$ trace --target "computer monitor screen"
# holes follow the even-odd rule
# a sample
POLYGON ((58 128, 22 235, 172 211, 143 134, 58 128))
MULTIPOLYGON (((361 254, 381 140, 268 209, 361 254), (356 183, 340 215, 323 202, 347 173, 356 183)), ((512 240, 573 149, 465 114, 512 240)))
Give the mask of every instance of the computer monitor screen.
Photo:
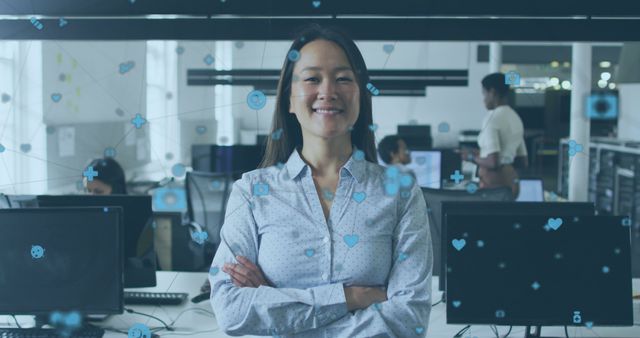
POLYGON ((46 315, 53 311, 78 311, 84 314, 118 314, 123 312, 122 249, 123 233, 121 208, 112 207, 108 208, 69 208, 5 209, 0 211, 0 314, 46 315))
POLYGON ((447 323, 464 324, 526 325, 537 326, 568 325, 583 326, 588 322, 598 325, 633 325, 633 318, 629 226, 623 226, 623 218, 615 216, 595 216, 561 217, 551 213, 545 215, 533 214, 509 215, 448 215, 448 232, 447 323))
MULTIPOLYGON (((442 203, 441 208, 441 243, 447 243, 448 217, 452 215, 508 215, 531 214, 540 214, 542 215, 551 214, 559 216, 584 216, 595 215, 595 207, 593 203, 583 202, 569 202, 563 203, 541 202, 522 202, 518 203, 510 202, 456 202, 447 201, 442 203)), ((442 262, 439 277, 439 290, 445 290, 446 282, 447 252, 447 245, 441 245, 441 252, 442 262)))
POLYGON ((262 145, 233 145, 229 146, 215 145, 192 145, 192 166, 194 170, 199 171, 222 173, 244 173, 256 169, 262 159, 263 149, 262 145))
POLYGON ((412 170, 416 175, 417 182, 420 187, 439 189, 441 186, 441 151, 419 151, 415 150, 410 152, 412 161, 406 167, 412 170))
POLYGON ((91 195, 38 195, 37 199, 39 207, 88 207, 117 206, 122 207, 124 214, 124 238, 125 260, 125 287, 150 287, 156 285, 156 261, 153 244, 152 211, 152 201, 150 196, 112 195, 105 196, 91 195))
POLYGON ((519 194, 516 200, 518 202, 543 202, 544 200, 543 182, 542 179, 519 179, 519 194))

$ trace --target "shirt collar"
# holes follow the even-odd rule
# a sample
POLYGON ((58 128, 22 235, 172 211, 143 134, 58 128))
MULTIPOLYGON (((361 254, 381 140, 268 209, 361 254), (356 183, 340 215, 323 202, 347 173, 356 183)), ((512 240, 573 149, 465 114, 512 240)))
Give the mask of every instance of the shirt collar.
MULTIPOLYGON (((340 173, 340 177, 347 175, 354 177, 359 184, 364 180, 366 169, 366 161, 364 158, 360 160, 355 160, 353 154, 358 150, 354 144, 353 151, 347 162, 342 166, 340 173)), ((287 161, 286 166, 290 178, 294 179, 302 173, 303 169, 307 168, 308 166, 303 160, 300 155, 299 150, 295 148, 287 161)))

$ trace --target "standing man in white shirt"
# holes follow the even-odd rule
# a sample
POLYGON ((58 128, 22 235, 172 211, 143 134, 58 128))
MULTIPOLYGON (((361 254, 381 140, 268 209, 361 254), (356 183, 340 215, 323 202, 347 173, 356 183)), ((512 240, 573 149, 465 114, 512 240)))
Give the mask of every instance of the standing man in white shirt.
POLYGON ((508 104, 509 85, 505 84, 505 75, 501 73, 492 73, 482 79, 482 92, 485 106, 489 111, 482 123, 482 128, 478 138, 479 152, 462 151, 463 160, 470 161, 478 165, 478 175, 480 179, 480 188, 493 188, 507 186, 511 188, 515 200, 519 193, 519 182, 517 173, 515 169, 526 168, 528 165, 527 152, 524 140, 524 129, 522 121, 515 111, 508 104))

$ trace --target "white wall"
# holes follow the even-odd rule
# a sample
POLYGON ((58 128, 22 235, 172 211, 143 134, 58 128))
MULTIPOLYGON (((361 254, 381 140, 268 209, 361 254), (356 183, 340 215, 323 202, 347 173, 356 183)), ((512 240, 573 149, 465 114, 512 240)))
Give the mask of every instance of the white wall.
POLYGON ((619 106, 618 133, 620 139, 640 140, 640 83, 636 83, 632 84, 618 84, 620 102, 619 106))

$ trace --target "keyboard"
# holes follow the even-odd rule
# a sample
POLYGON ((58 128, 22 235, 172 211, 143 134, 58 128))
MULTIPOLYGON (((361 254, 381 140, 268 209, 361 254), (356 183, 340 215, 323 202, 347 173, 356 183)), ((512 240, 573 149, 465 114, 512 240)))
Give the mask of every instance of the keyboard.
POLYGON ((179 305, 186 301, 188 297, 188 293, 174 293, 162 292, 158 293, 154 292, 124 292, 124 300, 125 304, 132 305, 179 305))
MULTIPOLYGON (((32 328, 0 328, 0 338, 56 338, 63 337, 54 329, 32 328)), ((102 338, 105 332, 103 329, 95 327, 86 327, 74 331, 72 335, 68 338, 102 338)))

